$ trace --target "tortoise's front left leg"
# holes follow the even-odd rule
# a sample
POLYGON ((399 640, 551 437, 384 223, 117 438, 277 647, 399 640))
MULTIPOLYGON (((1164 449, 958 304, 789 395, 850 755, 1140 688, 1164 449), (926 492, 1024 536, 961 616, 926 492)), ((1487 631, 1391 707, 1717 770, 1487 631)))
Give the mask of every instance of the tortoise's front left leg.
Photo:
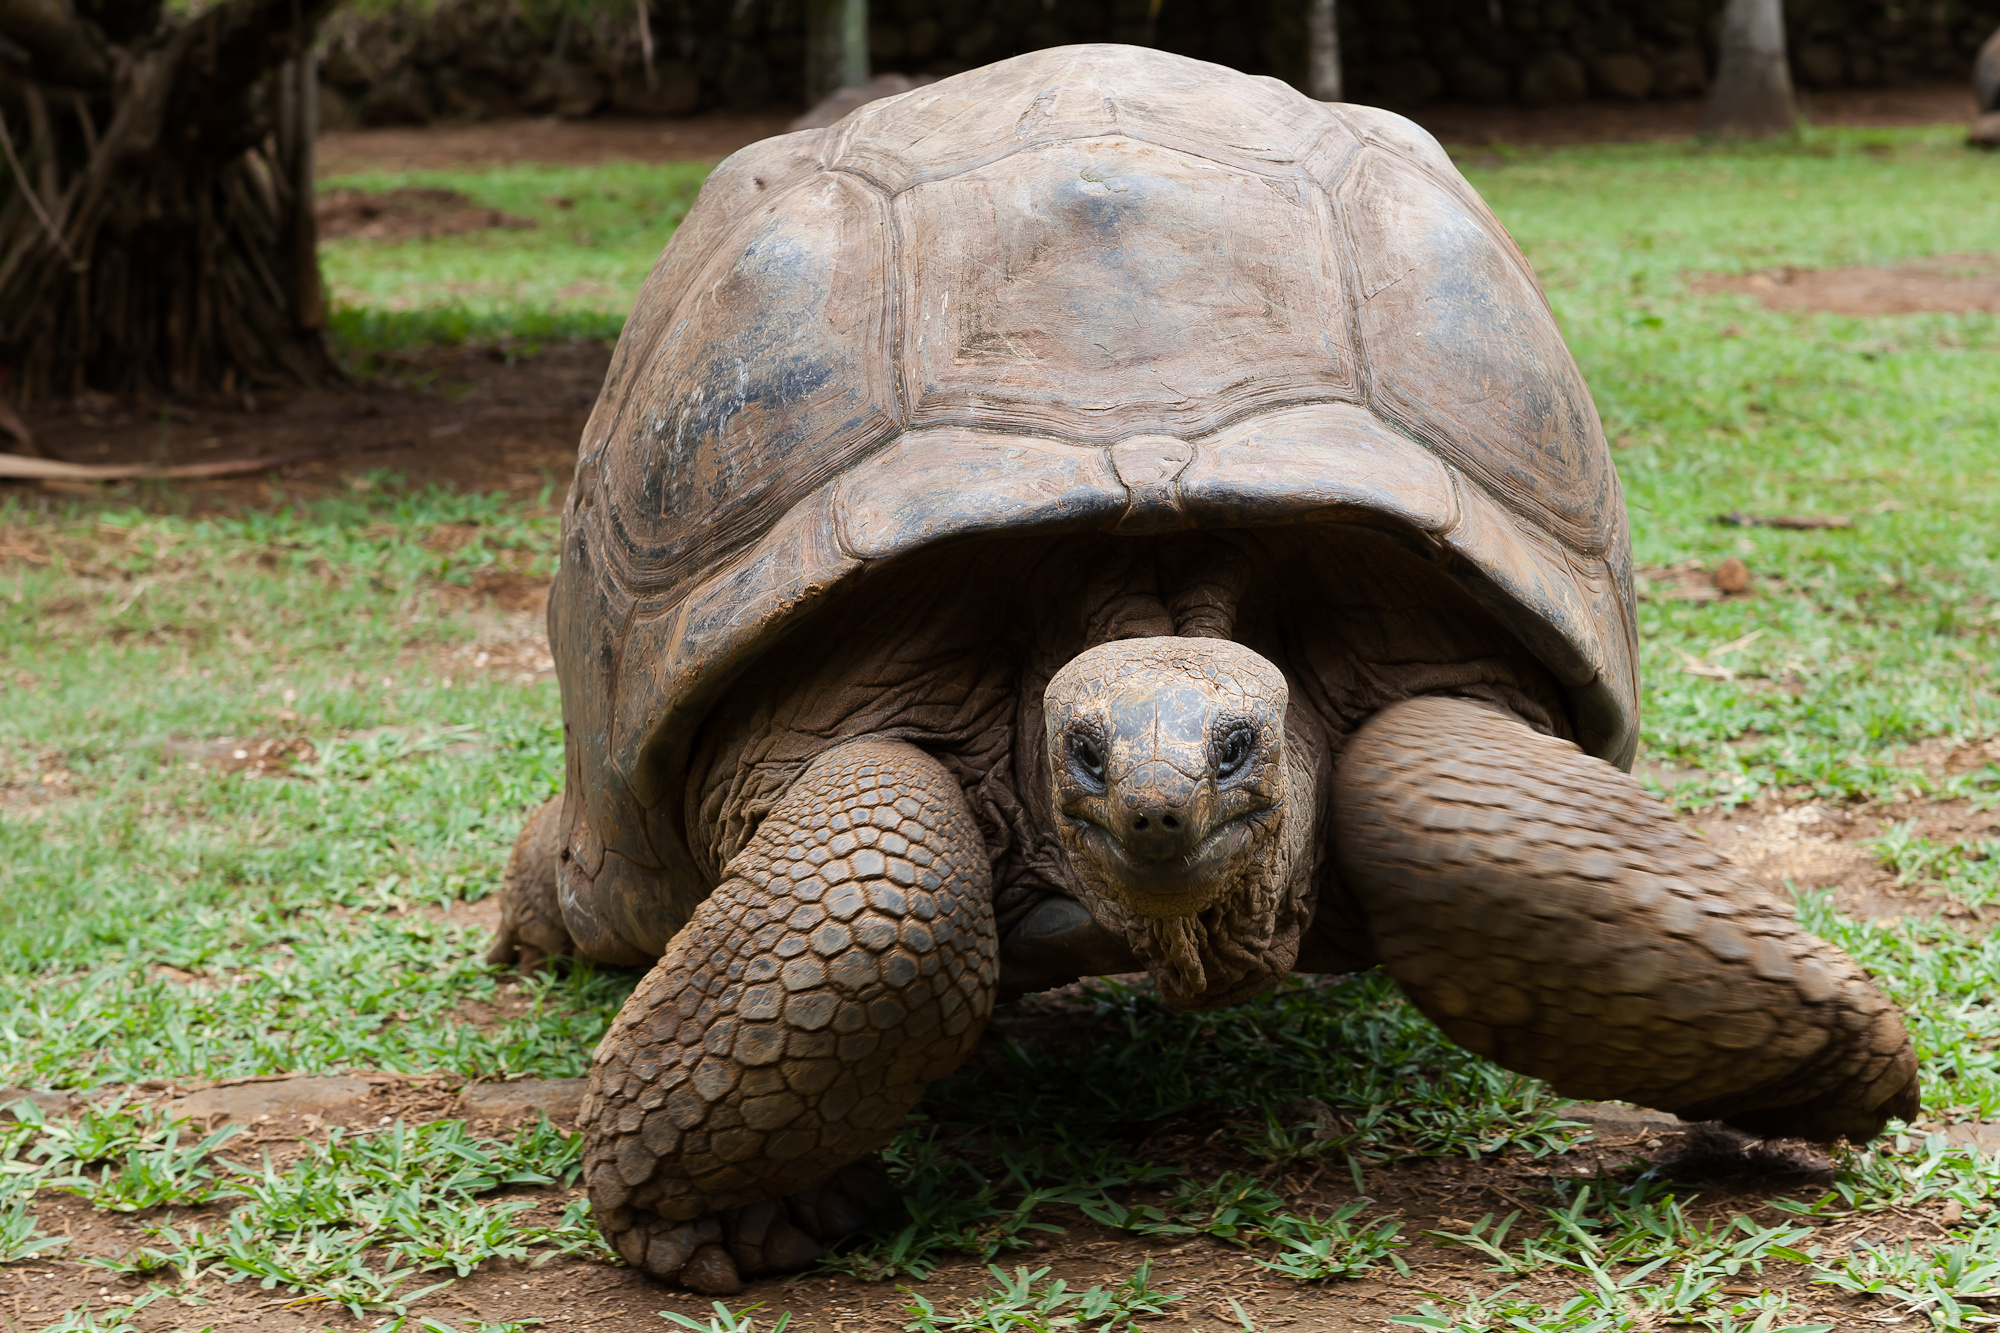
POLYGON ((908 743, 870 738, 837 746, 805 768, 623 1009, 598 1048, 582 1113, 585 1173, 594 1210, 606 1237, 633 1266, 716 1295, 737 1290, 744 1274, 805 1265, 821 1253, 818 1242, 854 1230, 863 1222, 865 1186, 841 1169, 887 1142, 928 1083, 956 1068, 976 1042, 994 1001, 997 949, 986 850, 961 789, 942 764, 908 743))

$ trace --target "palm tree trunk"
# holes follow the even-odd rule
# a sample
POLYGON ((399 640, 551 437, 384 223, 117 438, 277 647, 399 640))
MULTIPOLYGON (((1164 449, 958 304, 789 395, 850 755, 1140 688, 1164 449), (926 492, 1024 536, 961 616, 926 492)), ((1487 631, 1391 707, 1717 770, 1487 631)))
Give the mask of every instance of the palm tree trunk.
POLYGON ((0 0, 0 33, 28 55, 28 68, 0 81, 0 352, 14 394, 31 399, 92 389, 121 394, 181 393, 322 380, 337 373, 324 342, 325 305, 316 257, 312 180, 317 91, 311 60, 313 28, 338 0, 226 0, 179 26, 161 27, 144 6, 99 6, 97 17, 136 16, 131 30, 80 20, 70 0, 0 0))
POLYGON ((1767 138, 1794 130, 1798 117, 1786 54, 1782 0, 1725 0, 1719 68, 1705 107, 1701 129, 1703 136, 1727 138, 1767 138))

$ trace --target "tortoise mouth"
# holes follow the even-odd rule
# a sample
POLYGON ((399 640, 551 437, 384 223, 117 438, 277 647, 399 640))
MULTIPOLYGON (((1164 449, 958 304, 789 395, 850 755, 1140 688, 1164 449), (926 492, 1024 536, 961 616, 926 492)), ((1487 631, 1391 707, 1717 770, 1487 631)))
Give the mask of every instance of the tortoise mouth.
POLYGON ((1085 854, 1099 872, 1101 886, 1130 910, 1146 916, 1171 917, 1194 915, 1209 906, 1236 877, 1232 872, 1255 838, 1252 821, 1272 813, 1269 809, 1223 820, 1205 834, 1186 854, 1158 859, 1137 855, 1101 825, 1089 820, 1071 819, 1085 854))

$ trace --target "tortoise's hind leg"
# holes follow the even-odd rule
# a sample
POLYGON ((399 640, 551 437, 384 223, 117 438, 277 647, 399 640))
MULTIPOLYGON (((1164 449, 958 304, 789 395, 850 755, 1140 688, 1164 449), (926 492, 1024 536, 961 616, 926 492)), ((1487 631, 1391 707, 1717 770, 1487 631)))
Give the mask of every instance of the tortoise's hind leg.
POLYGON ((488 963, 499 966, 518 962, 521 973, 537 971, 550 957, 574 954, 575 944, 564 922, 558 897, 559 855, 563 798, 558 795, 529 815, 511 853, 503 880, 501 925, 486 956, 488 963))
POLYGON ((1352 737, 1339 762, 1335 817, 1343 882, 1366 918, 1384 965, 1422 1010, 1459 1044, 1575 1096, 1620 1098, 1773 1137, 1866 1141, 1892 1117, 1911 1118, 1917 1109, 1916 1065, 1901 1017, 1851 958, 1799 928, 1790 909, 1739 875, 1624 773, 1506 715, 1460 700, 1426 697, 1385 708, 1352 737))
POLYGON ((608 1239, 633 1266, 716 1295, 736 1290, 743 1274, 807 1264, 821 1253, 818 1242, 852 1231, 864 1221, 866 1176, 841 1169, 888 1141, 928 1082, 955 1069, 975 1043, 993 1002, 998 956, 986 850, 959 785, 939 762, 907 743, 870 738, 839 745, 806 767, 622 1010, 598 1049, 582 1114, 585 1171, 595 1214, 608 1239))

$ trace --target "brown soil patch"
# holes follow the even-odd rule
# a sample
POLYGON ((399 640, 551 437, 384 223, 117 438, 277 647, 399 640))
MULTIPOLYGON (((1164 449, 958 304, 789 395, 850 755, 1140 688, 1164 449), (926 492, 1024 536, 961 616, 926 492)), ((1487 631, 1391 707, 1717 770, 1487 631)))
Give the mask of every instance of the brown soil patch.
MULTIPOLYGON (((336 492, 379 470, 395 471, 410 482, 533 499, 546 492, 555 504, 567 490, 578 440, 608 365, 609 347, 598 343, 556 344, 531 357, 510 361, 490 350, 449 347, 397 359, 389 376, 324 388, 142 409, 90 398, 78 404, 46 404, 26 412, 45 455, 80 463, 199 462, 328 449, 336 454, 253 476, 171 484, 0 482, 0 495, 34 496, 38 488, 126 496, 159 506, 207 511, 273 507, 336 492)), ((19 532, 0 536, 0 560, 47 561, 45 543, 19 532)), ((498 573, 490 591, 503 605, 526 607, 535 597, 498 573)))
POLYGON ((1949 255, 1912 261, 1892 268, 1856 267, 1814 270, 1781 266, 1747 274, 1709 274, 1692 277, 1689 287, 1698 294, 1739 293, 1755 296, 1768 310, 1823 312, 1862 317, 1930 312, 1966 313, 1976 311, 2000 313, 2000 257, 1989 255, 1949 255))
MULTIPOLYGON (((1064 1230, 1039 1236, 1032 1248, 1001 1256, 1002 1267, 1045 1268, 1075 1289, 1116 1285, 1149 1261, 1154 1288, 1182 1296, 1142 1326, 1169 1333, 1238 1328, 1237 1306, 1260 1328, 1295 1333, 1349 1333, 1413 1311, 1436 1293, 1490 1292, 1505 1284, 1474 1251, 1437 1243, 1426 1230, 1464 1231, 1484 1216, 1550 1205, 1555 1183, 1646 1164, 1689 1186, 1680 1192, 1692 1216, 1707 1223, 1742 1212, 1770 1225, 1786 1218, 1763 1204, 1772 1197, 1814 1198, 1829 1186, 1831 1163, 1817 1152, 1750 1147, 1738 1135, 1613 1114, 1578 1151, 1539 1160, 1514 1151, 1485 1161, 1429 1160, 1367 1170, 1370 1214, 1402 1217, 1407 1277, 1384 1264, 1359 1282, 1296 1284, 1255 1266, 1245 1252, 1210 1238, 1139 1238, 1094 1225, 1072 1210, 1052 1209, 1043 1215, 1064 1230)), ((411 1313, 460 1327, 469 1319, 547 1321, 551 1327, 634 1332, 664 1327, 656 1311, 673 1310, 706 1323, 709 1301, 598 1261, 559 1258, 537 1269, 495 1262, 420 1301, 411 1313)), ((53 1193, 35 1202, 43 1232, 73 1237, 73 1248, 0 1268, 0 1305, 20 1328, 41 1328, 67 1307, 124 1307, 147 1292, 143 1279, 115 1277, 78 1262, 83 1254, 112 1255, 146 1242, 141 1227, 164 1220, 163 1210, 117 1217, 53 1193)), ((789 1309, 795 1328, 832 1333, 891 1333, 907 1324, 912 1290, 949 1313, 978 1295, 991 1281, 982 1262, 967 1257, 944 1264, 927 1279, 868 1284, 825 1274, 757 1279, 730 1306, 764 1302, 760 1326, 789 1309)), ((255 1118, 222 1154, 253 1166, 267 1154, 280 1170, 338 1125, 365 1131, 396 1117, 415 1124, 457 1114, 459 1088, 443 1079, 369 1073, 366 1097, 335 1107, 255 1118)), ((196 1326, 264 1333, 371 1327, 379 1318, 351 1321, 340 1312, 301 1306, 286 1292, 210 1279, 200 1283, 198 1313, 163 1299, 131 1321, 144 1333, 196 1326)), ((1229 1169, 1253 1171, 1302 1211, 1328 1210, 1356 1197, 1344 1164, 1305 1162, 1283 1170, 1213 1145, 1227 1138, 1197 1124, 1186 1133, 1155 1137, 1143 1151, 1207 1178, 1229 1169)), ((1777 1263, 1754 1286, 1783 1288, 1822 1321, 1853 1328, 1881 1313, 1881 1305, 1810 1284, 1803 1268, 1777 1263)), ((534 1200, 524 1224, 553 1222, 579 1188, 513 1187, 490 1197, 534 1200)), ((1557 1306, 1579 1289, 1575 1277, 1552 1268, 1522 1281, 1517 1294, 1557 1306)), ((1874 1220, 1870 1240, 1938 1235, 1928 1209, 1874 1220)), ((226 1202, 175 1211, 177 1224, 216 1228, 233 1205, 226 1202)), ((1086 1039, 1115 1040, 1115 1019, 1098 1024, 1077 1014, 1086 1039)), ((147 1100, 169 1100, 192 1090, 158 1084, 139 1092, 147 1100)), ((1002 1015, 990 1041, 1024 1036, 1002 1015)), ((1836 1222, 1823 1235, 1837 1252, 1848 1228, 1836 1222)), ((1515 1232, 1538 1229, 1525 1217, 1515 1232)))
POLYGON ((404 187, 382 192, 338 188, 318 195, 315 208, 318 233, 321 240, 350 239, 397 241, 446 237, 493 229, 523 229, 536 227, 534 220, 514 216, 494 208, 479 205, 457 190, 431 187, 404 187))
POLYGON ((494 681, 526 686, 554 678, 554 665, 547 634, 545 610, 548 582, 519 579, 518 600, 511 607, 499 597, 455 588, 440 589, 440 595, 448 600, 481 600, 489 614, 480 618, 474 641, 438 650, 425 659, 433 673, 449 681, 494 681))
MULTIPOLYGON (((1569 145, 1602 142, 1664 141, 1691 138, 1699 131, 1703 103, 1697 100, 1626 103, 1599 101, 1542 108, 1439 104, 1404 112, 1445 143, 1455 145, 1569 145)), ((1966 124, 1978 111, 1968 84, 1940 82, 1890 89, 1841 89, 1800 96, 1805 119, 1815 127, 1909 127, 1936 124, 1966 124)))
MULTIPOLYGON (((1921 767, 1934 776, 1943 777, 1962 775, 1989 765, 2000 766, 2000 734, 1971 740, 1957 737, 1935 737, 1910 746, 1900 757, 1900 762, 1921 767)), ((2000 825, 2000 816, 1995 816, 1995 822, 2000 825)))
POLYGON ((1670 567, 1644 567, 1640 569, 1636 597, 1642 601, 1702 601, 1757 595, 1756 574, 1739 558, 1730 558, 1711 571, 1702 561, 1688 560, 1670 567))
POLYGON ((545 615, 550 586, 550 580, 525 575, 504 572, 484 571, 475 575, 468 589, 470 595, 490 600, 498 609, 511 613, 525 613, 537 620, 545 615))
POLYGON ((1781 896, 1788 894, 1787 883, 1802 889, 1834 888, 1842 911, 1862 919, 1933 912, 1936 906, 1923 903, 1921 894, 1897 885, 1893 874, 1882 868, 1876 855, 1861 844, 1881 834, 1881 820, 1873 816, 1816 803, 1761 811, 1754 808, 1695 818, 1693 822, 1707 834, 1711 843, 1756 881, 1781 896))
MULTIPOLYGON (((36 819, 76 804, 80 799, 76 775, 68 766, 66 753, 53 747, 36 751, 0 747, 0 809, 18 819, 36 819)), ((0 712, 4 712, 9 690, 26 692, 40 687, 40 682, 26 672, 18 672, 10 679, 0 676, 0 712)))
POLYGON ((1908 801, 1846 809, 1814 802, 1794 806, 1766 799, 1743 809, 1690 816, 1690 822, 1756 881, 1780 895, 1789 894, 1788 884, 1799 889, 1833 888, 1839 911, 1858 919, 1940 915, 1957 920, 2000 918, 1993 907, 1979 912, 1922 884, 1901 884, 1867 843, 1884 835, 1890 826, 1910 821, 1913 833, 1939 843, 1961 843, 2000 835, 2000 812, 1979 809, 1965 801, 1908 801))
POLYGON ((758 113, 716 112, 686 118, 651 120, 608 118, 569 122, 553 118, 517 119, 416 128, 398 127, 333 132, 321 136, 316 145, 317 173, 323 178, 363 171, 394 172, 484 167, 527 161, 575 167, 613 161, 663 162, 720 159, 757 140, 783 133, 797 112, 782 108, 758 113))
MULTIPOLYGON (((366 129, 328 133, 317 142, 317 163, 322 178, 360 171, 440 170, 528 162, 578 166, 610 161, 658 162, 719 159, 757 140, 786 132, 798 109, 781 107, 755 113, 716 111, 689 118, 654 120, 610 118, 566 122, 555 118, 498 120, 470 124, 366 129)), ((1438 103, 1406 112, 1445 143, 1456 145, 1545 145, 1674 140, 1692 137, 1699 128, 1702 103, 1693 101, 1625 103, 1597 101, 1543 108, 1438 103)), ((1848 89, 1818 93, 1802 99, 1808 121, 1815 126, 1891 127, 1969 122, 1977 112, 1969 87, 1953 81, 1892 89, 1848 89)))
POLYGON ((283 775, 298 764, 316 762, 318 755, 312 743, 303 737, 266 738, 225 738, 206 740, 169 740, 164 747, 170 759, 186 763, 190 768, 207 767, 228 773, 242 772, 259 776, 283 775))

